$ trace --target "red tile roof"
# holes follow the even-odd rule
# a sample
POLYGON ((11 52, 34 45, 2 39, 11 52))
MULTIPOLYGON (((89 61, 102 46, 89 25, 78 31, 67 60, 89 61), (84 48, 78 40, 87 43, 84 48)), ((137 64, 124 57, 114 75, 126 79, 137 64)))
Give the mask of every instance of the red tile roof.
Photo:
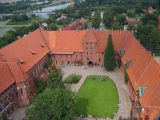
MULTIPOLYGON (((145 92, 143 96, 141 97, 140 98, 140 104, 148 109, 152 109, 152 116, 154 113, 154 115, 158 113, 156 109, 153 107, 160 106, 160 98, 159 100, 160 92, 160 88, 159 90, 160 82, 160 67, 157 62, 156 62, 152 56, 140 43, 130 32, 127 39, 127 40, 124 39, 119 42, 120 38, 118 36, 120 33, 117 32, 119 31, 114 31, 113 34, 117 36, 113 36, 113 38, 115 50, 120 50, 122 49, 125 50, 125 53, 121 60, 124 65, 127 60, 131 60, 131 63, 128 68, 127 71, 128 74, 133 87, 135 91, 138 90, 139 87, 143 87, 145 88, 145 92), (123 41, 125 41, 123 47, 120 49, 119 49, 122 45, 123 41)), ((158 111, 160 112, 160 107, 158 111)))
POLYGON ((136 20, 132 20, 131 19, 127 20, 128 25, 136 25, 140 24, 140 21, 136 20))
POLYGON ((82 25, 82 24, 87 22, 87 21, 83 19, 80 19, 76 20, 72 22, 68 25, 61 29, 64 30, 75 30, 79 29, 80 25, 82 25))
POLYGON ((15 83, 15 80, 9 68, 8 64, 4 62, 0 62, 0 93, 1 93, 11 86, 11 85, 15 83))
POLYGON ((8 62, 25 62, 22 64, 20 64, 20 66, 23 72, 25 73, 29 71, 36 63, 46 55, 49 51, 46 44, 44 39, 41 33, 40 34, 40 29, 37 29, 37 30, 33 32, 28 34, 27 36, 23 37, 16 41, 11 44, 10 44, 5 47, 1 49, 0 50, 0 54, 3 55, 3 59, 4 59, 8 62))
POLYGON ((108 36, 110 32, 109 31, 105 31, 87 30, 78 30, 74 31, 64 30, 66 31, 60 30, 62 31, 50 31, 48 32, 47 43, 49 43, 50 49, 53 53, 60 53, 77 52, 84 52, 83 44, 85 41, 88 42, 93 42, 97 44, 96 47, 97 52, 104 52, 104 50, 107 44, 108 36))

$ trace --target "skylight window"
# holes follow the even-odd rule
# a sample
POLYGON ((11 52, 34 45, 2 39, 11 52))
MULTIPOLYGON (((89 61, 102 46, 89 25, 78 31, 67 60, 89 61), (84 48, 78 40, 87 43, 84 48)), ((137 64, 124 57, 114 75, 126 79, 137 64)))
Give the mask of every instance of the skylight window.
POLYGON ((122 57, 123 57, 125 53, 125 50, 123 48, 121 51, 120 49, 119 56, 122 57))
POLYGON ((126 60, 124 66, 125 64, 126 69, 127 68, 130 66, 131 62, 131 60, 126 60))
POLYGON ((24 64, 24 60, 22 59, 18 59, 18 63, 23 64, 24 64))
POLYGON ((145 94, 145 89, 147 88, 143 87, 139 87, 138 90, 140 98, 141 97, 145 94))

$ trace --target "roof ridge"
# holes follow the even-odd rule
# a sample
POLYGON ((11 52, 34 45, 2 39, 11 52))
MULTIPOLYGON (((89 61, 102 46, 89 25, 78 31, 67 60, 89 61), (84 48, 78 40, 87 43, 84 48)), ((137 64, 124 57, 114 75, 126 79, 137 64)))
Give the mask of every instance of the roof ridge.
POLYGON ((46 40, 45 39, 44 35, 42 34, 41 27, 39 30, 42 37, 44 41, 47 46, 47 47, 49 50, 50 51, 51 51, 46 40))

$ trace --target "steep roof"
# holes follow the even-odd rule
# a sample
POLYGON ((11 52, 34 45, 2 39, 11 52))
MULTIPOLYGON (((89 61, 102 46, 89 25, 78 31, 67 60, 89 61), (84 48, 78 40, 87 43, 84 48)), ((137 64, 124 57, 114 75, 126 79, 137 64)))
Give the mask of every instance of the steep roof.
POLYGON ((84 37, 84 42, 88 42, 95 43, 97 42, 97 36, 96 36, 94 31, 92 30, 88 30, 85 36, 84 37))
POLYGON ((33 32, 29 33, 28 35, 17 40, 11 44, 7 45, 7 46, 0 49, 0 53, 3 57, 3 59, 7 62, 18 62, 23 64, 19 64, 21 68, 24 73, 28 72, 33 66, 49 52, 49 50, 46 44, 44 39, 45 39, 40 30, 41 29, 38 29, 33 32))
POLYGON ((82 41, 86 32, 87 31, 78 31, 80 30, 72 31, 64 30, 66 31, 61 30, 63 31, 59 31, 53 32, 54 31, 49 32, 49 37, 47 38, 51 38, 49 40, 51 44, 52 42, 52 48, 51 48, 53 53, 58 52, 83 52, 83 41, 82 41), (54 39, 52 39, 52 35, 53 36, 55 35, 54 39))
MULTIPOLYGON (((146 107, 152 111, 152 116, 156 115, 158 113, 156 108, 158 108, 155 106, 160 106, 160 98, 159 100, 160 92, 160 88, 159 90, 160 82, 160 67, 157 62, 156 62, 152 56, 140 43, 131 33, 129 33, 127 39, 128 40, 122 39, 119 43, 120 37, 118 40, 118 36, 113 36, 114 40, 115 49, 121 51, 119 50, 123 49, 125 52, 122 58, 121 59, 124 66, 127 60, 131 61, 131 62, 128 68, 126 68, 131 82, 133 87, 135 91, 138 90, 139 87, 144 87, 145 89, 144 95, 141 97, 140 98, 140 104, 145 107, 146 107), (152 106, 151 108, 148 106, 152 106), (122 46, 122 49, 121 47, 119 46, 122 46)), ((114 31, 112 35, 118 34, 119 36, 119 33, 115 33, 118 31, 114 31)))
POLYGON ((108 39, 110 32, 111 31, 102 30, 100 31, 95 31, 95 35, 97 39, 96 47, 96 51, 99 52, 104 52, 106 47, 108 43, 108 39))
POLYGON ((62 30, 58 31, 49 31, 46 35, 47 40, 46 40, 49 45, 50 49, 52 52, 53 53, 60 53, 77 52, 84 52, 83 42, 89 42, 96 43, 96 48, 97 52, 104 52, 104 50, 107 44, 108 36, 110 32, 109 31, 105 31, 89 30, 77 30, 73 31, 67 30, 62 30))
POLYGON ((1 93, 11 86, 11 85, 15 83, 15 80, 7 64, 8 63, 0 62, 0 93, 1 93))

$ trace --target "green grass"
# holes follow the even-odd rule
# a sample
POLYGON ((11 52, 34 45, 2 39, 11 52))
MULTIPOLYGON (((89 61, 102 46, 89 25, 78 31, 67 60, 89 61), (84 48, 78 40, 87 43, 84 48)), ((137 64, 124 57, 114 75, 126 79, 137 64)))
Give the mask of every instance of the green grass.
POLYGON ((30 17, 28 21, 14 22, 8 21, 0 22, 0 28, 15 28, 22 27, 26 27, 30 26, 33 22, 39 22, 45 20, 42 18, 38 17, 34 16, 36 17, 30 17))
POLYGON ((65 79, 64 82, 65 83, 72 83, 70 84, 74 83, 78 83, 81 78, 81 76, 79 75, 71 75, 65 79))
POLYGON ((92 115, 98 117, 106 118, 107 117, 113 118, 114 114, 115 112, 116 114, 118 110, 118 106, 119 100, 118 95, 116 87, 114 83, 110 78, 106 77, 97 76, 95 77, 91 76, 87 78, 83 84, 75 97, 78 103, 78 108, 81 115, 92 115))

